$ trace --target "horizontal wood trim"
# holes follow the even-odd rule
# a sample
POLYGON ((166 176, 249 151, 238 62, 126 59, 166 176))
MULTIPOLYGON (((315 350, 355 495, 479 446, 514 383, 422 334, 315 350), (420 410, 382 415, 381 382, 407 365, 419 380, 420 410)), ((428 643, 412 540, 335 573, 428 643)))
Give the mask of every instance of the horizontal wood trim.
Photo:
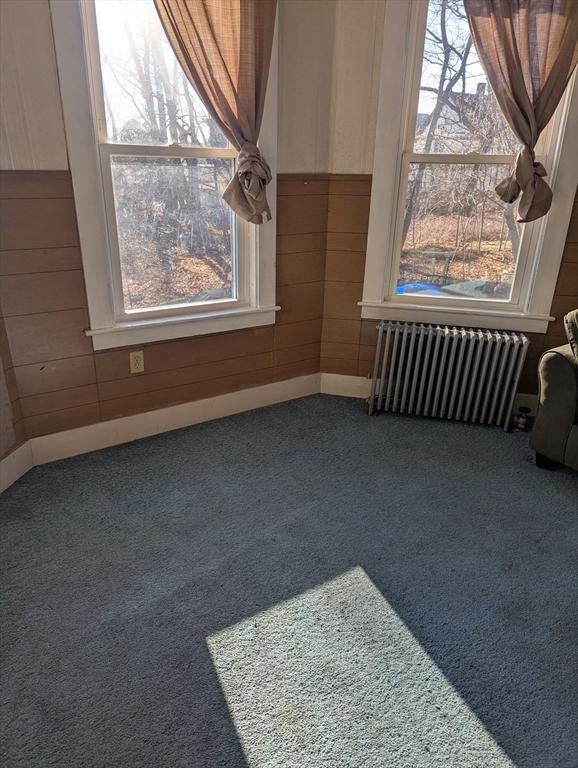
MULTIPOLYGON (((206 336, 199 336, 179 340, 157 343, 143 346, 145 371, 144 375, 161 371, 176 370, 183 367, 220 361, 241 356, 270 352, 273 348, 273 326, 260 327, 206 336)), ((129 349, 116 349, 97 353, 95 358, 98 382, 131 377, 129 365, 129 349)))
POLYGON ((350 359, 328 358, 321 357, 320 362, 320 372, 336 373, 346 375, 357 375, 358 367, 357 359, 350 359))
POLYGON ((375 345, 377 341, 378 331, 378 321, 374 320, 363 319, 361 322, 361 327, 360 344, 369 345, 375 345))
POLYGON ((273 378, 273 368, 264 369, 206 381, 197 382, 185 385, 105 401, 101 402, 101 417, 106 420, 181 403, 217 396, 222 394, 271 382, 273 378))
POLYGON ((359 349, 359 360, 369 361, 373 362, 375 357, 376 344, 370 345, 360 344, 359 349))
POLYGON ((324 281, 325 271, 325 255, 324 251, 309 253, 306 252, 302 253, 282 254, 277 255, 277 262, 276 277, 278 286, 316 282, 324 281))
POLYGON ((321 338, 322 322, 321 318, 314 319, 280 325, 275 325, 274 338, 274 349, 276 350, 289 348, 295 346, 300 346, 312 343, 319 342, 321 338))
POLYGON ((24 397, 88 385, 96 382, 96 374, 93 354, 18 366, 14 370, 20 396, 24 397))
POLYGON ((337 251, 352 251, 365 254, 367 246, 367 233, 333 232, 327 232, 327 248, 328 252, 337 251))
POLYGON ((0 199, 33 198, 73 198, 73 192, 70 174, 68 171, 0 171, 0 199))
POLYGON ((304 178, 300 179, 278 179, 277 192, 277 196, 298 195, 327 195, 329 190, 329 180, 325 179, 315 179, 304 178))
POLYGON ((74 270, 82 270, 80 249, 76 246, 61 248, 44 248, 21 250, 0 251, 0 275, 13 275, 74 270))
POLYGON ((283 366, 303 360, 319 359, 320 351, 320 342, 314 342, 312 343, 274 351, 274 364, 276 367, 283 366))
POLYGON ((316 180, 335 181, 367 181, 371 182, 372 174, 348 174, 326 173, 308 173, 298 172, 296 173, 278 173, 277 178, 278 182, 283 181, 312 181, 316 180))
POLYGON ((356 343, 351 343, 331 342, 323 341, 321 344, 321 358, 340 359, 357 360, 359 355, 359 345, 356 343))
POLYGON ((326 281, 325 286, 324 313, 324 318, 335 319, 360 319, 361 315, 361 309, 357 304, 361 300, 363 285, 359 283, 334 282, 326 281))
POLYGON ((359 344, 361 329, 361 321, 359 320, 324 318, 322 330, 322 342, 333 342, 351 344, 359 344))
POLYGON ((323 313, 324 281, 316 283, 280 286, 277 291, 277 302, 282 308, 277 314, 277 321, 278 325, 312 319, 321 318, 323 313))
POLYGON ((326 235, 324 230, 323 232, 302 234, 277 235, 277 256, 290 253, 309 252, 324 252, 326 247, 326 235))
POLYGON ((56 247, 78 246, 79 242, 74 204, 72 199, 0 199, 0 250, 15 250, 56 247))
POLYGON ((369 197, 357 195, 330 195, 328 200, 327 229, 328 232, 367 234, 368 229, 369 211, 369 197))
POLYGON ((574 243, 568 242, 565 247, 563 257, 563 263, 578 262, 578 243, 574 243))
POLYGON ((79 406, 98 402, 98 392, 95 384, 84 386, 64 389, 53 392, 30 396, 21 398, 22 417, 29 417, 79 406))
POLYGON ((578 261, 574 262, 568 261, 563 261, 561 265, 555 291, 555 295, 564 296, 574 296, 578 305, 578 261))
POLYGON ((26 435, 28 439, 42 435, 61 431, 71 429, 96 423, 101 419, 99 403, 92 403, 77 407, 34 416, 23 419, 26 435))
POLYGON ((99 382, 98 387, 99 396, 101 401, 183 386, 189 384, 231 376, 273 367, 273 352, 266 352, 255 355, 250 355, 193 366, 189 366, 156 373, 132 375, 130 378, 99 382))
POLYGON ((282 196, 277 199, 277 232, 278 236, 293 234, 324 233, 327 228, 327 195, 304 195, 302 196, 282 196))
POLYGON ((319 356, 308 359, 301 360, 281 365, 274 366, 272 377, 272 381, 281 381, 307 375, 313 374, 319 372, 319 356))
POLYGON ((548 336, 565 336, 565 331, 563 320, 565 315, 572 310, 577 308, 577 296, 571 296, 555 295, 552 303, 551 314, 557 319, 548 325, 548 336))
POLYGON ((5 319, 6 328, 12 354, 12 359, 14 366, 24 365, 70 357, 76 357, 92 353, 91 342, 83 331, 89 326, 87 309, 75 309, 65 311, 10 317, 5 319))
POLYGON ((86 308, 87 304, 82 270, 0 276, 0 299, 5 317, 11 316, 26 315, 72 309, 86 308))
POLYGON ((362 196, 369 197, 371 193, 371 176, 358 179, 346 178, 331 178, 329 182, 329 195, 343 195, 362 196))
POLYGON ((362 283, 364 279, 365 261, 365 253, 361 252, 347 251, 327 251, 326 256, 325 280, 332 281, 358 283, 362 283))

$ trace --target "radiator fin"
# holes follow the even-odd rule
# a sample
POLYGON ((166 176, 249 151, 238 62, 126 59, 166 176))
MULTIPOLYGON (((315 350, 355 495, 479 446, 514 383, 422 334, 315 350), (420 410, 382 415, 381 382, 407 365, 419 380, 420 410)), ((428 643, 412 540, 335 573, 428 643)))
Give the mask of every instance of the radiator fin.
POLYGON ((375 355, 369 409, 370 413, 381 410, 498 426, 508 429, 516 390, 529 343, 528 339, 522 334, 500 331, 387 321, 381 321, 378 327, 378 340, 375 355))

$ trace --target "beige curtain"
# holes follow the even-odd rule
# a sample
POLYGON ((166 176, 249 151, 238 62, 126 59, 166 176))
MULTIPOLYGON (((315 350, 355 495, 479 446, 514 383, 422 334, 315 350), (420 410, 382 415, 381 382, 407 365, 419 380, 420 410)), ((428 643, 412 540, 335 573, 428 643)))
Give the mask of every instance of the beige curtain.
POLYGON ((542 164, 535 162, 534 149, 539 136, 551 118, 562 96, 578 59, 578 0, 464 0, 472 36, 481 62, 503 113, 515 133, 524 145, 518 155, 511 175, 496 187, 497 194, 506 202, 512 203, 521 195, 518 207, 518 222, 529 222, 544 216, 550 208, 553 193, 544 179, 546 171, 542 164))
POLYGON ((262 117, 269 69, 276 11, 276 0, 155 0, 156 7, 167 36, 184 71, 206 107, 230 142, 239 150, 236 174, 222 196, 233 210, 242 218, 256 224, 270 220, 271 216, 266 196, 266 186, 271 180, 270 168, 258 149, 257 144, 262 117))

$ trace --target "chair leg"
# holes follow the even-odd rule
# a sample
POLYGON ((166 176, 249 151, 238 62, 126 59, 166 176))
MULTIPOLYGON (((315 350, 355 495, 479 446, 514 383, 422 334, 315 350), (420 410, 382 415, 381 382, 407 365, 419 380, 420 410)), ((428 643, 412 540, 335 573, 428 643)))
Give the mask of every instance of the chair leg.
POLYGON ((557 462, 551 459, 540 453, 536 452, 536 466, 539 468, 552 471, 558 469, 561 465, 557 462))

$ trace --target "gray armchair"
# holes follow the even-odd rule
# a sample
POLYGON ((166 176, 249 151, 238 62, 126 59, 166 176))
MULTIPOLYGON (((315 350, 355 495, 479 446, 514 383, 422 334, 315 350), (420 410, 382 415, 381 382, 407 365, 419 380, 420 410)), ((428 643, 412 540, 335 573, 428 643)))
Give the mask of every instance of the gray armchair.
POLYGON ((549 350, 543 354, 539 363, 539 381, 540 385, 539 404, 530 443, 536 454, 536 464, 541 468, 552 469, 559 465, 565 465, 578 471, 578 363, 570 344, 549 350))

